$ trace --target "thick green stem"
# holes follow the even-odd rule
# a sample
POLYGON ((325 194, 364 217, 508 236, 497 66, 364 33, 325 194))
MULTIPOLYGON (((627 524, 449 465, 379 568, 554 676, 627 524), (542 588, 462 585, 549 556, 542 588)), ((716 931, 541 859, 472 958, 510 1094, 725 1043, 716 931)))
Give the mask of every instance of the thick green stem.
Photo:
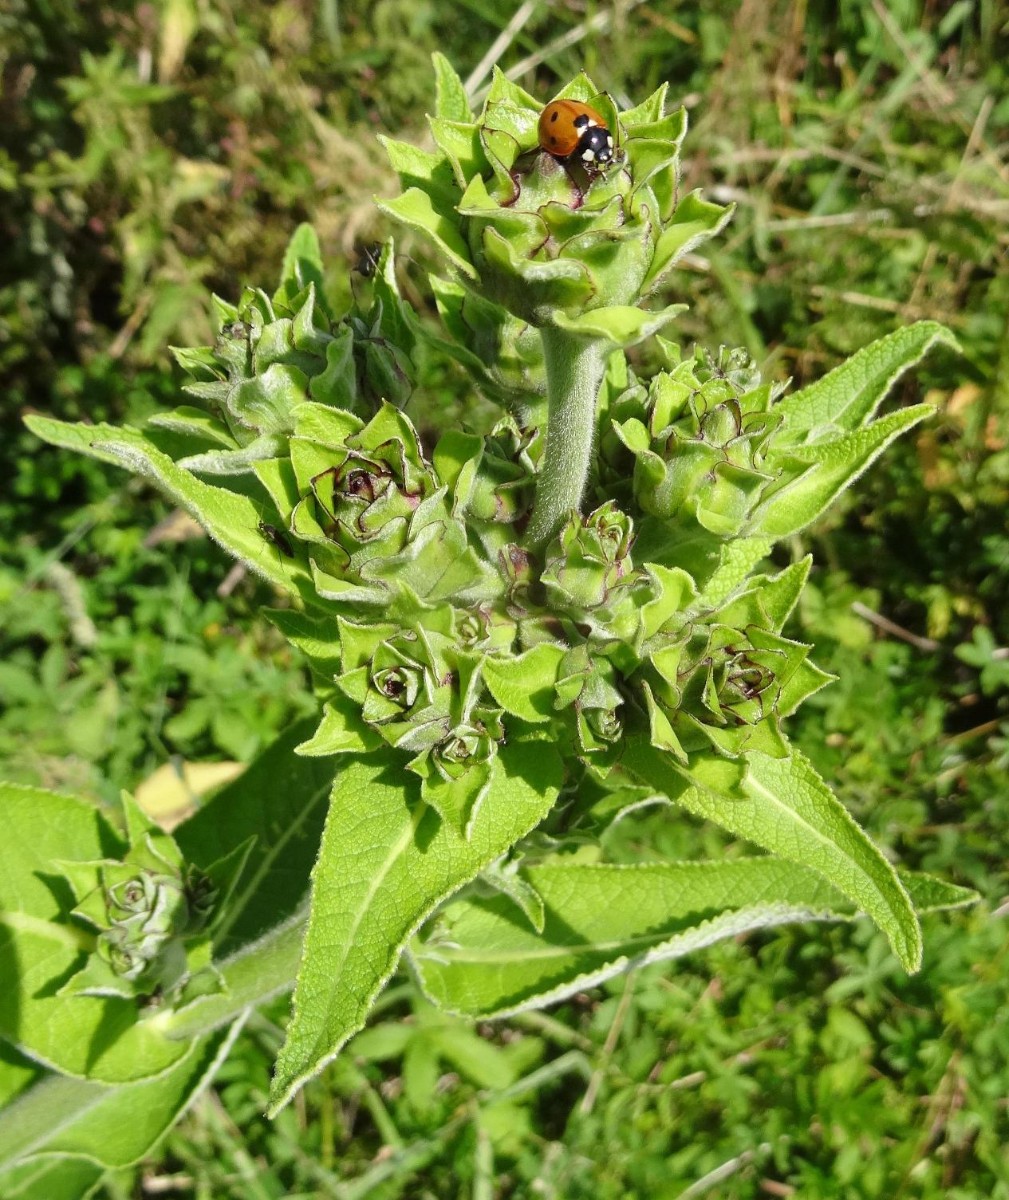
POLYGON ((177 1012, 165 1009, 149 1018, 149 1024, 172 1039, 187 1039, 204 1035, 234 1020, 244 1012, 270 998, 293 988, 302 952, 306 918, 303 912, 299 917, 272 930, 258 941, 243 948, 218 965, 226 987, 223 991, 202 997, 177 1012))
POLYGON ((548 407, 545 453, 538 477, 533 512, 528 532, 528 543, 535 547, 543 545, 559 530, 570 511, 580 507, 588 473, 596 420, 596 402, 606 363, 607 343, 601 340, 578 337, 555 327, 542 327, 541 334, 546 368, 548 407))

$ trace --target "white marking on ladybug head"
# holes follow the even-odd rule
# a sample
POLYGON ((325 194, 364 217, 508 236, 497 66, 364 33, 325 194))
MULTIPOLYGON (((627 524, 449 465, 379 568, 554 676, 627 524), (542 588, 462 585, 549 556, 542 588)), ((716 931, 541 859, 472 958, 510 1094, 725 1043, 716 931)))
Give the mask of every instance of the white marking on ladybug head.
POLYGON ((592 148, 586 148, 581 155, 583 162, 590 163, 594 161, 596 157, 595 152, 592 148))

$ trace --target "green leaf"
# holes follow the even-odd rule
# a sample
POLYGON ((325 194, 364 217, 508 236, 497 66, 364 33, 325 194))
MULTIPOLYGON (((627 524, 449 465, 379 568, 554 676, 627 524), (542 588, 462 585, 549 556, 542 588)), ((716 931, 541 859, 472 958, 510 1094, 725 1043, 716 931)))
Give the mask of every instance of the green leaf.
POLYGON ((79 1200, 97 1195, 95 1189, 106 1174, 105 1169, 96 1163, 83 1159, 40 1157, 0 1171, 0 1194, 9 1200, 79 1200))
POLYGON ((323 292, 323 262, 318 236, 312 225, 303 222, 296 229, 285 251, 281 273, 281 282, 273 298, 275 305, 288 304, 311 284, 315 286, 316 295, 321 296, 323 292))
POLYGON ((217 450, 211 449, 201 453, 193 453, 177 459, 177 464, 188 471, 220 476, 234 476, 254 473, 259 463, 272 458, 282 451, 283 441, 279 435, 272 433, 256 438, 245 446, 232 450, 217 450))
POLYGON ((923 404, 898 411, 833 441, 816 443, 792 449, 789 454, 799 465, 800 472, 784 484, 766 493, 751 515, 745 530, 747 534, 783 538, 798 532, 817 518, 883 451, 895 438, 933 413, 931 405, 923 404))
POLYGON ((411 187, 400 196, 391 200, 377 201, 377 207, 391 217, 402 222, 410 228, 428 237, 459 271, 471 278, 476 278, 477 273, 470 260, 468 248, 455 222, 447 215, 436 209, 429 195, 416 187, 411 187))
MULTIPOLYGON (((473 1017, 498 1017, 560 1000, 630 968, 675 958, 744 932, 793 922, 850 920, 859 914, 851 901, 810 868, 771 857, 718 862, 633 865, 548 864, 527 868, 521 875, 542 899, 545 917, 541 934, 516 918, 511 902, 505 896, 471 897, 451 903, 424 936, 413 939, 409 952, 425 994, 443 1009, 473 1017)), ((936 881, 909 877, 909 886, 929 904, 936 881)), ((969 903, 971 898, 947 895, 955 903, 969 903)))
POLYGON ((512 81, 495 64, 492 74, 492 79, 485 102, 485 113, 494 105, 507 104, 520 109, 525 109, 538 114, 543 106, 538 100, 512 81))
POLYGON ((542 935, 545 917, 543 902, 533 886, 514 869, 515 864, 498 862, 491 865, 481 873, 481 883, 492 888, 516 905, 533 929, 542 935))
POLYGON ((632 306, 612 306, 593 309, 571 316, 559 311, 553 315, 554 323, 566 331, 586 337, 604 339, 615 347, 628 347, 638 343, 659 330, 689 307, 684 304, 675 304, 657 312, 651 312, 632 306))
POLYGON ((0 1166, 6 1167, 37 1155, 83 1156, 108 1168, 128 1167, 145 1156, 210 1081, 231 1048, 240 1026, 240 1021, 228 1030, 194 1042, 172 1068, 155 1078, 113 1087, 63 1076, 51 1076, 38 1083, 0 1112, 0 1166))
POLYGON ((672 219, 659 236, 648 271, 642 285, 642 294, 646 295, 659 286, 665 276, 680 258, 700 244, 716 236, 725 226, 733 215, 734 205, 724 206, 703 200, 696 191, 686 196, 678 205, 672 219))
POLYGON ((391 974, 407 941, 433 909, 539 823, 553 804, 560 786, 561 764, 552 749, 541 742, 512 742, 504 746, 494 762, 491 791, 474 821, 468 842, 419 801, 420 783, 404 771, 373 760, 354 761, 338 778, 313 879, 313 899, 287 1040, 278 1059, 270 1109, 276 1113, 300 1086, 336 1055, 349 1037, 362 1027, 375 998, 391 974))
POLYGON ((566 652, 562 645, 551 643, 542 643, 515 657, 487 658, 484 663, 482 677, 495 700, 505 712, 531 723, 545 722, 554 716, 554 689, 559 665, 566 652))
POLYGON ((17 1051, 7 1042, 0 1040, 0 1110, 34 1083, 45 1076, 44 1070, 25 1056, 17 1051))
POLYGON ((682 620, 686 619, 685 611, 697 595, 693 579, 687 572, 677 569, 670 569, 657 564, 646 563, 643 568, 652 580, 655 596, 641 607, 641 629, 643 638, 651 637, 662 628, 678 613, 684 613, 682 620))
POLYGON ((555 316, 558 310, 564 308, 581 309, 593 295, 594 285, 586 266, 575 259, 563 257, 543 260, 532 260, 517 252, 513 243, 491 226, 483 230, 482 244, 489 268, 493 271, 494 286, 501 288, 501 302, 518 312, 535 316, 538 322, 555 316))
POLYGON ((664 81, 647 99, 636 106, 621 113, 619 117, 620 121, 629 131, 634 129, 638 126, 658 121, 663 115, 669 84, 664 81))
POLYGON ((368 753, 383 746, 383 739, 362 719, 360 705, 354 703, 345 696, 338 694, 324 704, 320 722, 311 736, 296 747, 298 756, 323 758, 335 755, 368 753))
POLYGON ((980 894, 973 889, 952 884, 922 872, 910 872, 900 871, 900 878, 910 895, 916 911, 920 914, 970 907, 981 899, 980 894))
POLYGON ((204 868, 228 856, 252 838, 254 842, 226 911, 214 928, 217 953, 228 954, 290 918, 303 904, 322 832, 337 761, 297 757, 293 749, 311 733, 315 722, 307 719, 286 730, 234 780, 212 794, 193 815, 174 830, 175 840, 186 859, 204 868))
POLYGON ((769 552, 773 544, 772 539, 761 537, 735 538, 729 541, 718 539, 713 543, 718 565, 707 578, 692 608, 696 610, 719 607, 744 583, 753 569, 769 552))
POLYGON ((824 671, 811 662, 805 661, 800 664, 794 674, 782 687, 777 706, 776 715, 783 718, 791 715, 811 696, 824 687, 837 681, 837 676, 824 671))
POLYGON ((202 409, 184 405, 164 413, 154 413, 148 420, 148 425, 195 437, 208 444, 215 444, 223 448, 235 448, 235 440, 225 423, 202 409))
POLYGON ((306 657, 312 669, 325 684, 330 684, 339 672, 341 659, 340 642, 332 616, 320 616, 293 609, 263 609, 263 613, 288 641, 306 657))
POLYGON ((960 350, 953 334, 942 325, 931 321, 921 321, 896 331, 864 348, 820 380, 808 387, 782 398, 776 409, 785 419, 775 439, 776 447, 799 446, 855 430, 871 418, 895 381, 906 370, 917 363, 936 343, 960 350))
POLYGON ((436 51, 432 55, 436 79, 436 99, 435 110, 437 118, 458 121, 472 121, 473 117, 463 83, 446 56, 436 51))
POLYGON ((445 200, 454 213, 463 216, 470 205, 467 199, 468 183, 479 186, 483 184, 481 173, 488 169, 488 162, 478 126, 471 122, 459 122, 442 120, 428 117, 432 138, 443 154, 442 164, 451 167, 452 192, 445 189, 445 200))
POLYGON ((434 766, 429 754, 423 754, 412 760, 408 767, 422 778, 421 796, 423 803, 434 809, 442 820, 457 834, 468 840, 473 824, 477 820, 481 805, 491 786, 491 765, 486 762, 475 764, 460 777, 452 779, 443 778, 434 766))
POLYGON ((628 738, 622 765, 682 807, 790 861, 810 866, 867 914, 886 935, 904 968, 915 972, 921 963, 921 932, 909 898, 894 869, 844 809, 806 759, 794 749, 789 757, 780 759, 757 753, 750 755, 740 779, 735 784, 731 778, 738 765, 725 761, 693 762, 689 771, 682 769, 637 734, 628 738))
POLYGON ((813 563, 812 555, 807 555, 774 576, 762 575, 752 581, 761 607, 769 623, 769 628, 779 633, 797 604, 807 580, 813 563))
POLYGON ((200 481, 155 448, 138 432, 128 427, 73 424, 33 415, 25 418, 27 426, 39 437, 47 442, 126 467, 153 482, 202 524, 210 536, 257 574, 310 604, 319 604, 309 573, 298 560, 282 555, 265 540, 258 529, 262 513, 248 497, 200 481))
POLYGON ((301 498, 289 457, 285 454, 284 458, 267 459, 254 464, 254 474, 269 495, 275 507, 281 524, 289 528, 291 513, 301 498))
POLYGON ((421 148, 380 134, 379 139, 385 150, 391 165, 399 178, 402 188, 417 187, 429 193, 436 193, 448 201, 450 195, 449 188, 455 182, 450 166, 443 154, 421 148))
POLYGON ((317 443, 331 451, 338 451, 345 448, 347 439, 359 433, 364 426, 364 422, 352 413, 314 402, 306 402, 299 405, 293 412, 295 436, 317 443))

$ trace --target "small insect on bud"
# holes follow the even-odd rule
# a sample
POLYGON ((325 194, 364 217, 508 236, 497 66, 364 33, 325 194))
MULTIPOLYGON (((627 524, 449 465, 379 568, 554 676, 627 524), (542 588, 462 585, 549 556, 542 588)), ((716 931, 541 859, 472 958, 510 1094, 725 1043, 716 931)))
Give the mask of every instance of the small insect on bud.
POLYGON ((285 557, 294 559, 294 551, 287 537, 280 529, 263 521, 258 522, 258 532, 269 542, 285 557))

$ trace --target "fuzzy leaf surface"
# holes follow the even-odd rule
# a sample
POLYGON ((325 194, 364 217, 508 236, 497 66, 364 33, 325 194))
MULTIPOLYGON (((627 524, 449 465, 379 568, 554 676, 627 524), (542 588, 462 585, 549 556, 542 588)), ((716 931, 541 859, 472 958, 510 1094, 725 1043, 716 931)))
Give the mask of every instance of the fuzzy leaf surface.
POLYGON ((192 1043, 178 1063, 156 1078, 115 1086, 61 1076, 51 1076, 38 1083, 0 1112, 0 1167, 42 1155, 80 1156, 109 1168, 127 1167, 145 1156, 214 1075, 230 1049, 239 1026, 192 1043))
POLYGON ((876 460, 886 447, 901 434, 932 414, 931 406, 923 404, 900 410, 832 441, 795 448, 791 454, 802 463, 801 473, 759 503, 748 524, 747 532, 781 539, 803 529, 823 513, 836 498, 843 491, 876 460))
POLYGON ((688 774, 637 734, 629 738, 623 764, 641 780, 687 810, 787 860, 814 869, 871 918, 885 934, 905 970, 916 971, 921 964, 921 931, 913 906, 894 869, 838 801, 804 756, 793 748, 789 756, 778 760, 762 753, 748 754, 744 771, 736 762, 713 759, 693 765, 688 774))
MULTIPOLYGON (((801 921, 847 921, 859 915, 853 903, 809 868, 769 856, 724 862, 632 865, 548 864, 523 870, 522 878, 541 898, 545 912, 540 934, 519 918, 513 903, 505 896, 464 899, 450 904, 426 938, 415 938, 409 952, 425 992, 439 1007, 475 1018, 501 1016, 554 1002, 635 966, 676 958, 741 932, 801 921)), ((975 895, 927 876, 903 876, 917 911, 970 904, 975 895)))
POLYGON ((309 572, 297 559, 284 556, 264 538, 258 528, 264 514, 247 496, 205 483, 158 450, 138 431, 125 426, 73 424, 33 415, 26 418, 26 425, 42 440, 124 467, 150 480, 201 523, 213 539, 256 573, 289 593, 299 596, 308 603, 318 603, 309 572))
POLYGON ((779 447, 803 445, 855 431, 868 421, 900 375, 923 358, 933 346, 940 344, 956 350, 958 345, 954 336, 944 326, 932 321, 921 321, 896 331, 867 346, 815 383, 783 398, 776 409, 786 419, 776 441, 779 447))
POLYGON ((504 746, 494 761, 490 788, 466 839, 419 801, 420 782, 401 769, 377 758, 354 760, 338 777, 313 878, 312 905, 287 1040, 278 1058, 270 1106, 274 1113, 289 1100, 294 1091, 330 1061, 353 1033, 362 1027, 373 1002, 395 968, 405 944, 434 908, 543 820, 555 800, 561 780, 560 760, 548 745, 518 740, 504 746))

